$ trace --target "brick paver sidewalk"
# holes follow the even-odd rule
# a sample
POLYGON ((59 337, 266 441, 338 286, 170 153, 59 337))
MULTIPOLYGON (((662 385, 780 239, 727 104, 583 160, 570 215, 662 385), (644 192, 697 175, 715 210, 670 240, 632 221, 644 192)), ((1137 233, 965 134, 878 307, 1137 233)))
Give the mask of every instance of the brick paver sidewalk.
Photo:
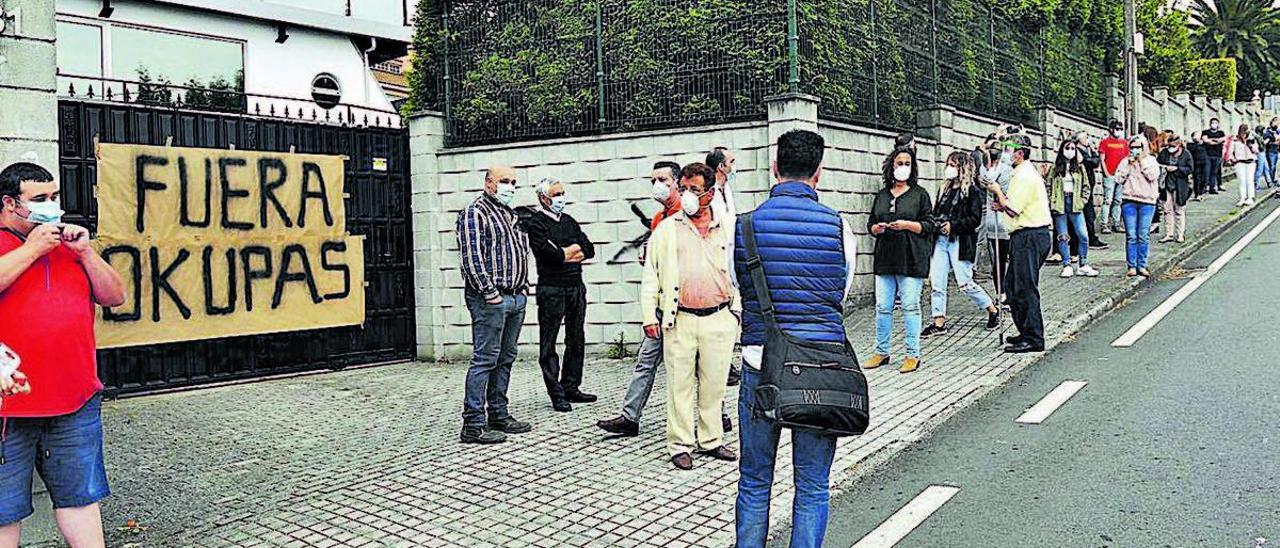
MULTIPOLYGON (((700 458, 692 472, 676 472, 667 462, 664 447, 664 382, 657 385, 639 438, 608 440, 593 426, 596 420, 616 413, 630 373, 630 362, 594 361, 588 365, 586 388, 602 395, 600 403, 576 406, 571 414, 552 413, 535 363, 518 363, 510 388, 514 416, 534 423, 535 430, 496 447, 462 446, 457 441, 464 365, 408 364, 112 402, 104 407, 109 469, 115 493, 104 506, 111 545, 178 546, 587 546, 730 546, 737 465, 700 458), (120 528, 132 518, 140 528, 120 528)), ((966 298, 952 294, 953 330, 945 336, 926 340, 923 369, 905 376, 890 367, 870 372, 874 427, 864 436, 841 441, 833 473, 838 484, 920 438, 948 416, 1035 361, 1035 356, 1005 356, 966 298)), ((1091 251, 1091 262, 1103 272, 1102 278, 1061 280, 1053 266, 1044 268, 1042 287, 1051 346, 1139 283, 1123 278, 1123 235, 1109 235, 1110 251, 1091 251)), ((1188 207, 1189 244, 1202 239, 1232 217, 1229 195, 1188 207)), ((852 312, 849 325, 852 342, 865 359, 874 336, 870 307, 852 312)), ((790 465, 778 466, 774 521, 788 517, 792 487, 790 465)), ((1154 265, 1170 259, 1176 246, 1153 244, 1154 265)), ((789 447, 782 448, 779 463, 789 463, 789 447)), ((730 391, 730 404, 736 405, 736 389, 730 391)))

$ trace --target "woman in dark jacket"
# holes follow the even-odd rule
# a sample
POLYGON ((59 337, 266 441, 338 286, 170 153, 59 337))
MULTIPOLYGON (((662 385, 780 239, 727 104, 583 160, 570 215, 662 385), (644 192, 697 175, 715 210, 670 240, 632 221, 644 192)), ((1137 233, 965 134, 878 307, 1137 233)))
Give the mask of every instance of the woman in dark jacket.
POLYGON ((952 153, 947 160, 943 185, 939 192, 933 215, 936 233, 930 270, 932 324, 922 331, 922 339, 948 331, 946 320, 949 275, 953 272, 959 289, 969 297, 978 308, 986 310, 988 315, 987 329, 998 327, 999 312, 988 293, 973 280, 973 274, 977 243, 977 231, 982 221, 985 198, 983 190, 976 185, 977 170, 969 154, 957 151, 952 153))
POLYGON ((876 368, 890 361, 890 346, 895 298, 901 299, 906 331, 905 342, 907 355, 899 371, 903 373, 915 371, 920 365, 920 337, 922 322, 920 301, 924 280, 928 275, 935 227, 932 218, 932 205, 928 192, 917 185, 918 171, 915 153, 912 148, 900 147, 886 157, 883 166, 884 186, 875 198, 867 227, 875 239, 873 270, 875 275, 876 319, 876 353, 862 366, 867 369, 876 368))
POLYGON ((1189 141, 1185 145, 1185 150, 1191 155, 1193 174, 1193 178, 1192 195, 1196 201, 1201 201, 1207 192, 1206 183, 1208 178, 1207 171, 1208 160, 1205 147, 1202 141, 1200 132, 1193 132, 1189 141))
POLYGON ((1162 202, 1164 209, 1164 237, 1159 241, 1166 243, 1173 241, 1183 244, 1185 229, 1185 207, 1191 195, 1191 187, 1188 177, 1193 169, 1192 155, 1185 150, 1179 137, 1175 136, 1168 139, 1166 148, 1161 151, 1157 160, 1165 174, 1161 190, 1162 202))

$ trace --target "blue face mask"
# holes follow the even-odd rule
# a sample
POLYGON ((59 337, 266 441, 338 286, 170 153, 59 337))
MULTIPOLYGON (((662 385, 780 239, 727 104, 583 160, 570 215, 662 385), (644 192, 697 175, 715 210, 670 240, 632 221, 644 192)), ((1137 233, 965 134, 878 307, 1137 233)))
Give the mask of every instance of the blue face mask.
POLYGON ((550 210, 558 215, 562 214, 566 207, 567 203, 567 199, 565 195, 550 197, 550 210))
POLYGON ((29 210, 25 220, 37 224, 53 224, 60 223, 62 218, 65 213, 60 207, 59 203, 55 201, 48 201, 44 202, 30 202, 23 205, 29 210))

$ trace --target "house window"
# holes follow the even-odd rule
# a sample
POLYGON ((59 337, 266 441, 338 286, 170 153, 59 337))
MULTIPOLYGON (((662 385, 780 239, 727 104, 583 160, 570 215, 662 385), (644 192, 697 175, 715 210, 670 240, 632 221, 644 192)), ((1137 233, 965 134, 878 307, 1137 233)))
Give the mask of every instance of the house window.
POLYGON ((114 26, 111 30, 111 65, 114 79, 153 82, 201 88, 226 89, 243 89, 244 54, 242 43, 212 38, 123 26, 114 26))
POLYGON ((74 93, 85 94, 92 87, 101 93, 104 83, 99 79, 103 76, 102 39, 102 28, 98 26, 60 21, 56 22, 57 42, 56 50, 57 58, 57 70, 60 75, 73 75, 77 77, 64 76, 59 78, 58 89, 60 93, 74 93))

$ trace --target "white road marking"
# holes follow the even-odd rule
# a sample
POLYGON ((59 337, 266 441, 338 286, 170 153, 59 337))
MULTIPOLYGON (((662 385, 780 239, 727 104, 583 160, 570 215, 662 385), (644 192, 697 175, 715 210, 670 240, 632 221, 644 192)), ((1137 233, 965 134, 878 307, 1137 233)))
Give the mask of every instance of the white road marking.
POLYGON ((875 529, 856 543, 852 548, 892 548, 920 525, 960 491, 960 487, 943 485, 930 485, 875 529))
POLYGON ((1248 245, 1280 217, 1280 208, 1279 207, 1232 246, 1229 250, 1219 257, 1203 272, 1197 275, 1161 304, 1112 343, 1112 347, 1129 347, 1134 344, 1186 299, 1240 253, 1248 245))
POLYGON ((1055 411, 1064 404, 1080 390, 1087 385, 1087 381, 1064 381, 1033 406, 1016 419, 1015 422, 1023 424, 1040 424, 1055 411))

